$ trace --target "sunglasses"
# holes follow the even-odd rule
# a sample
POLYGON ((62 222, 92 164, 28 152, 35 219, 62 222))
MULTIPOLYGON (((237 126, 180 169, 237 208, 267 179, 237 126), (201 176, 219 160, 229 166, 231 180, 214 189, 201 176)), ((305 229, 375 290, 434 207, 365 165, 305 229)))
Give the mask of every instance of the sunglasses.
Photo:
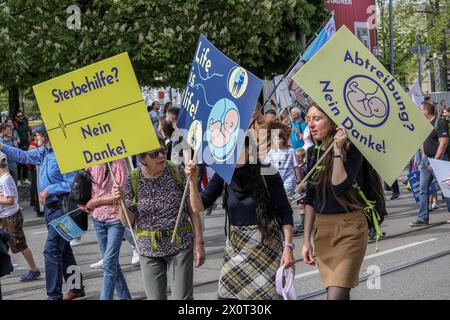
POLYGON ((17 115, 16 118, 21 119, 25 116, 22 115, 17 115))
POLYGON ((162 156, 166 156, 168 152, 168 149, 166 148, 162 148, 155 151, 147 153, 145 153, 145 155, 151 157, 149 158, 154 159, 158 158, 161 153, 162 156))

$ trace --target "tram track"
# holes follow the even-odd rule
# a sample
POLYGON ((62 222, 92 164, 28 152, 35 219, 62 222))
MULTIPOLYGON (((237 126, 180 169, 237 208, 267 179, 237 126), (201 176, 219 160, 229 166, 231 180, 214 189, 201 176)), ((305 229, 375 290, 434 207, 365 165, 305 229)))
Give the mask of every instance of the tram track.
MULTIPOLYGON (((433 223, 427 226, 390 235, 386 235, 385 237, 379 239, 379 242, 411 234, 443 225, 447 224, 447 221, 443 221, 439 222, 433 223)), ((45 289, 45 284, 41 284, 33 286, 11 290, 4 290, 9 285, 14 283, 3 283, 3 295, 5 297, 16 294, 45 289)), ((95 272, 83 273, 83 281, 98 278, 103 276, 103 271, 93 271, 95 272)), ((202 282, 194 284, 193 288, 200 288, 217 283, 218 279, 214 279, 214 280, 202 282)), ((207 252, 206 257, 211 256, 225 252, 223 248, 215 249, 207 252)), ((131 266, 123 268, 122 266, 122 271, 124 274, 138 270, 138 266, 131 266)), ((207 241, 212 241, 222 239, 225 237, 221 235, 219 236, 213 236, 208 238, 207 241)), ((19 278, 19 275, 15 276, 10 276, 4 278, 6 279, 10 279, 15 277, 19 278)), ((304 261, 301 257, 300 259, 296 259, 296 263, 304 261)), ((85 243, 93 244, 97 243, 92 241, 85 243)), ((375 239, 368 242, 370 244, 375 242, 375 239)), ((364 279, 359 281, 365 281, 364 279)), ((446 254, 450 254, 450 252, 446 254)), ((385 272, 389 272, 388 270, 385 272)))
MULTIPOLYGON (((446 250, 430 256, 422 258, 384 270, 380 274, 381 277, 394 273, 402 271, 428 262, 450 255, 450 250, 446 250)), ((322 289, 299 297, 298 300, 305 300, 309 299, 323 295, 327 293, 326 289, 322 289)), ((359 279, 358 283, 362 283, 368 280, 371 276, 370 274, 359 279)))

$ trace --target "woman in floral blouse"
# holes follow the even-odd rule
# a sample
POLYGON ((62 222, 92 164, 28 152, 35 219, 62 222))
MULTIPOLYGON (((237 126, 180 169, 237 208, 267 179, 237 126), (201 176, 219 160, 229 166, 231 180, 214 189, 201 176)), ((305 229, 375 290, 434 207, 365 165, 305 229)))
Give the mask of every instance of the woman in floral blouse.
MULTIPOLYGON (((160 147, 160 149, 138 155, 141 166, 133 171, 126 181, 123 191, 117 184, 113 189, 113 194, 118 196, 125 200, 128 216, 131 224, 133 224, 141 257, 140 262, 147 299, 152 300, 167 300, 167 271, 169 265, 171 270, 170 274, 172 298, 178 300, 193 299, 193 263, 197 268, 204 263, 205 254, 201 221, 199 214, 193 214, 189 204, 189 196, 184 204, 174 244, 171 240, 182 198, 186 178, 183 168, 167 160, 167 147, 160 147)), ((126 226, 127 224, 122 207, 120 212, 122 221, 126 226)), ((164 146, 164 141, 160 141, 160 145, 164 146)))

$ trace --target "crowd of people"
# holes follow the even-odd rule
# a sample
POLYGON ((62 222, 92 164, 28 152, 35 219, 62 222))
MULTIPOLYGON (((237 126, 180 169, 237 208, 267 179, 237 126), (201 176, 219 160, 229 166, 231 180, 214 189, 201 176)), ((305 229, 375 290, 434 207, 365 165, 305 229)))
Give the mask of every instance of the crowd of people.
MULTIPOLYGON (((288 268, 295 264, 293 237, 303 234, 303 245, 300 251, 305 264, 318 266, 323 286, 327 289, 328 299, 350 299, 350 290, 356 286, 368 242, 375 230, 369 228, 364 212, 366 204, 354 186, 355 182, 367 186, 367 182, 377 191, 383 193, 381 181, 375 171, 369 175, 362 173, 366 160, 348 138, 344 129, 338 128, 316 103, 303 110, 295 105, 280 111, 272 108, 264 112, 260 102, 256 105, 242 151, 230 184, 203 164, 197 164, 178 146, 184 141, 176 125, 180 110, 168 102, 163 107, 157 100, 148 109, 151 123, 157 133, 160 148, 133 157, 133 167, 124 159, 84 169, 92 181, 91 199, 78 209, 89 213, 96 235, 102 260, 90 266, 103 269, 103 283, 99 299, 112 300, 115 293, 118 299, 133 299, 118 260, 123 239, 128 239, 135 253, 133 263, 139 263, 147 299, 166 300, 169 279, 172 299, 193 299, 193 272, 205 262, 204 215, 210 214, 220 196, 226 213, 226 249, 218 283, 217 299, 280 299, 275 286, 275 275, 280 265, 288 268), (303 188, 298 187, 308 173, 313 173, 303 188), (299 224, 294 224, 294 212, 300 212, 299 224), (183 202, 184 185, 189 184, 186 200, 183 202), (329 149, 320 166, 314 164, 329 149), (175 241, 171 240, 175 228, 175 241)), ((40 272, 26 242, 17 186, 32 184, 32 202, 48 224, 64 214, 76 172, 61 174, 45 125, 41 125, 32 132, 20 111, 13 120, 0 125, 0 227, 9 234, 9 240, 5 240, 13 253, 22 252, 30 270, 22 276, 22 282, 40 278, 40 272)), ((419 108, 433 126, 433 131, 411 162, 411 170, 420 169, 420 209, 417 221, 410 224, 413 227, 429 224, 429 187, 434 177, 429 165, 428 158, 447 160, 450 109, 443 100, 438 107, 427 99, 419 108)), ((63 281, 68 279, 68 267, 77 265, 71 245, 50 226, 44 248, 46 291, 49 300, 71 300, 85 296, 84 283, 81 273, 79 285, 62 294, 63 281)), ((389 187, 393 192, 391 200, 399 197, 398 181, 389 187)), ((3 240, 8 238, 6 232, 1 234, 3 240)))
MULTIPOLYGON (((11 157, 7 157, 4 153, 0 153, 0 228, 8 233, 8 239, 9 248, 13 254, 21 253, 30 269, 21 276, 20 281, 25 282, 35 280, 42 275, 36 264, 31 250, 28 246, 23 228, 23 224, 24 218, 19 203, 19 194, 18 187, 27 186, 29 190, 30 206, 34 207, 35 211, 38 216, 43 216, 39 203, 37 190, 36 167, 19 163, 11 157)), ((27 119, 21 111, 18 111, 12 119, 5 119, 5 122, 0 124, 0 143, 4 145, 22 150, 30 150, 37 147, 35 136, 30 127, 27 119)))

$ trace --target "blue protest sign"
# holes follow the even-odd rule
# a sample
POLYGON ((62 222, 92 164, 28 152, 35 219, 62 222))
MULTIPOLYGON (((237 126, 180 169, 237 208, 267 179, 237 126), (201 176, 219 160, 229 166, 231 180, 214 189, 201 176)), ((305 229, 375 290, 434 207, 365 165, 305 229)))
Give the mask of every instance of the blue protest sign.
MULTIPOLYGON (((411 189, 416 203, 420 202, 419 194, 420 196, 420 171, 414 171, 408 174, 408 180, 410 183, 411 189)), ((439 189, 436 179, 434 179, 429 189, 429 193, 428 194, 430 195, 437 192, 439 189)))
POLYGON ((197 151, 199 162, 205 162, 227 182, 231 181, 235 167, 237 158, 243 146, 245 136, 249 126, 253 111, 262 88, 264 82, 231 60, 211 44, 202 34, 199 39, 186 88, 182 98, 182 106, 177 128, 188 130, 187 141, 192 148, 197 151))
POLYGON ((64 215, 50 222, 49 225, 55 229, 61 237, 63 237, 66 241, 70 241, 80 237, 86 233, 75 223, 75 222, 71 217, 71 212, 64 215))

